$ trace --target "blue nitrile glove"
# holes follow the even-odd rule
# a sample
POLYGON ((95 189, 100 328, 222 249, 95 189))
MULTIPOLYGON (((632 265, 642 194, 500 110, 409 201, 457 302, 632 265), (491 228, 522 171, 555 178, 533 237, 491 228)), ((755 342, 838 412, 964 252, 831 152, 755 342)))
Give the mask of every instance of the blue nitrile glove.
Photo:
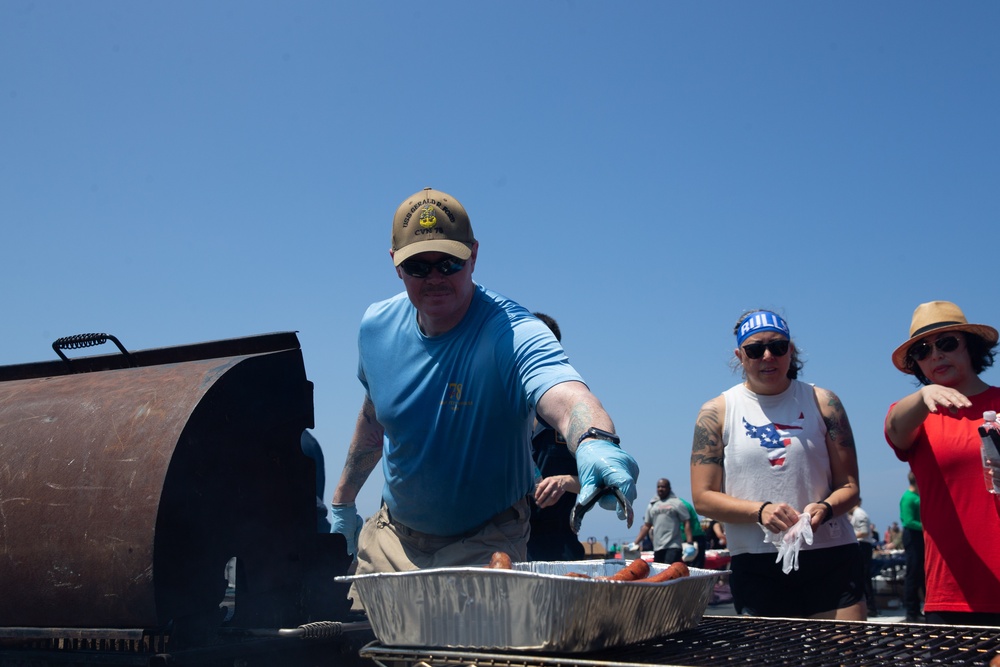
MULTIPOLYGON (((638 477, 639 469, 633 457, 609 441, 593 439, 589 439, 580 444, 575 453, 581 488, 577 501, 580 505, 586 505, 603 487, 617 487, 630 503, 634 503, 637 496, 635 485, 638 477)), ((614 495, 606 495, 598 501, 601 507, 610 510, 617 509, 618 518, 626 521, 625 508, 620 507, 614 495)))
POLYGON ((331 524, 331 533, 338 533, 345 536, 347 544, 347 553, 354 556, 357 552, 357 543, 363 521, 356 511, 356 504, 352 503, 333 503, 330 520, 331 524))

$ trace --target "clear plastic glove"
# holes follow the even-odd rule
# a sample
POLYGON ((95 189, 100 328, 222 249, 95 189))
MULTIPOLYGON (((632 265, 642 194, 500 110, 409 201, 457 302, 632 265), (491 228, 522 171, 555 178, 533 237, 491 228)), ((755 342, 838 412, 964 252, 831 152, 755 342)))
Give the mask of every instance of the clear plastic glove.
MULTIPOLYGON (((609 441, 595 439, 584 441, 576 450, 576 459, 581 489, 577 502, 583 506, 596 495, 603 487, 617 487, 630 503, 634 503, 637 496, 635 485, 639 471, 638 465, 632 456, 609 441)), ((617 510, 618 519, 627 520, 625 507, 620 507, 613 495, 606 495, 598 501, 601 507, 610 510, 617 510)))
POLYGON ((799 515, 797 522, 787 529, 777 533, 773 533, 765 527, 761 526, 765 534, 764 542, 773 544, 777 547, 778 553, 775 563, 782 562, 782 569, 785 574, 798 569, 798 555, 803 542, 810 545, 813 543, 813 532, 811 526, 811 517, 807 512, 799 515))
POLYGON ((338 533, 344 535, 346 539, 348 554, 354 556, 357 552, 357 543, 363 521, 357 512, 355 503, 345 503, 339 504, 333 503, 331 514, 331 533, 338 533))

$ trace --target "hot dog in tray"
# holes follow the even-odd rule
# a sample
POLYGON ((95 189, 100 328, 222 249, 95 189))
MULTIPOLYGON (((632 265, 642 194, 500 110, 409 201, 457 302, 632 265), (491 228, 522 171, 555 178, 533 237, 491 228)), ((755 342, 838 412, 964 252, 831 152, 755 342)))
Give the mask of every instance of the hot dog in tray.
MULTIPOLYGON (((586 574, 570 572, 565 576, 598 580, 621 581, 627 581, 643 583, 659 583, 689 576, 690 571, 687 565, 682 562, 676 562, 659 572, 652 575, 650 566, 641 558, 637 558, 611 576, 601 577, 592 577, 586 574)), ((495 552, 488 567, 492 569, 512 569, 512 562, 510 556, 503 552, 495 552)))

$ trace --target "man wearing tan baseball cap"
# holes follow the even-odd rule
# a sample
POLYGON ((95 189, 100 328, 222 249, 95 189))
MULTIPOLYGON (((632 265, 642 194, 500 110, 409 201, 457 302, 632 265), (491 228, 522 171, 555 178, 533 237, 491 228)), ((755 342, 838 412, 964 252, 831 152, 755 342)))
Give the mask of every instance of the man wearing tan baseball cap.
POLYGON ((449 194, 428 187, 402 201, 393 218, 390 256, 406 291, 369 307, 362 320, 359 336, 359 378, 367 391, 343 472, 333 496, 332 531, 345 535, 349 552, 358 554, 357 573, 401 571, 431 567, 487 564, 495 551, 506 551, 514 561, 526 559, 529 510, 527 499, 535 481, 529 440, 535 415, 564 435, 576 458, 581 485, 580 503, 596 500, 631 523, 638 465, 620 446, 612 420, 569 362, 558 341, 546 325, 519 304, 472 281, 479 248, 465 207, 449 194), (380 459, 385 477, 381 509, 362 526, 355 504, 358 492, 380 459), (604 491, 617 490, 621 507, 604 491))
POLYGON ((885 437, 899 459, 909 464, 920 492, 920 514, 925 546, 925 585, 924 616, 929 623, 1000 626, 1000 495, 993 494, 993 478, 1000 477, 1000 460, 985 465, 980 453, 981 439, 977 429, 987 413, 1000 411, 1000 388, 989 385, 978 376, 993 364, 999 332, 989 325, 969 323, 959 306, 949 301, 932 301, 918 305, 912 316, 908 339, 895 349, 891 357, 895 367, 905 373, 915 375, 921 384, 920 389, 891 405, 885 421, 885 437))
POLYGON ((430 188, 426 188, 406 199, 398 208, 393 219, 391 252, 395 266, 399 266, 402 262, 419 253, 436 251, 449 254, 462 260, 468 260, 476 243, 468 214, 459 202, 445 193, 430 188))

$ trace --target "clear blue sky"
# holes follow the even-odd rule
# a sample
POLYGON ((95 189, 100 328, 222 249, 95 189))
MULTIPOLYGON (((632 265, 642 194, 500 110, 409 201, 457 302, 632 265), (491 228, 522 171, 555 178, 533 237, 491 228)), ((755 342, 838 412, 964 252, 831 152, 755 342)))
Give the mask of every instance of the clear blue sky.
MULTIPOLYGON (((932 298, 957 301, 972 321, 998 325, 996 255, 1000 186, 1000 4, 993 2, 428 2, 49 2, 7 0, 0 4, 0 205, 3 340, 0 365, 51 359, 54 338, 93 330, 114 334, 133 350, 281 331, 298 331, 315 394, 316 434, 327 454, 330 491, 338 476, 363 394, 356 377, 356 328, 366 305, 402 290, 387 254, 392 212, 403 198, 427 185, 449 192, 467 206, 481 247, 476 280, 560 321, 569 356, 614 417, 624 445, 640 461, 640 509, 662 475, 688 498, 690 441, 699 405, 739 380, 730 370, 735 319, 748 307, 771 307, 783 312, 807 361, 802 379, 835 391, 845 404, 858 444, 864 504, 880 530, 897 517, 906 471, 883 442, 882 420, 889 404, 915 388, 889 361, 890 352, 906 338, 913 307, 932 298)), ((583 537, 630 539, 637 533, 597 509, 584 522, 583 537)), ((362 514, 375 512, 381 484, 377 473, 359 498, 362 514)))

